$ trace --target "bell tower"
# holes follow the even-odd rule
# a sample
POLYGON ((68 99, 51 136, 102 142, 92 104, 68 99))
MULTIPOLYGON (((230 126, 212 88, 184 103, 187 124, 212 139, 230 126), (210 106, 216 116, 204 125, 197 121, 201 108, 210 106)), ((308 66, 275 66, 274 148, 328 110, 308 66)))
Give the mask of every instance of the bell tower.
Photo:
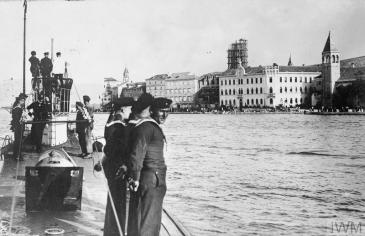
POLYGON ((323 77, 322 86, 322 105, 326 107, 333 107, 333 95, 335 91, 335 85, 336 81, 340 78, 340 52, 336 49, 331 36, 331 32, 329 32, 327 40, 322 53, 322 79, 323 77))
POLYGON ((331 33, 330 31, 327 40, 322 53, 322 79, 323 77, 322 86, 322 106, 329 107, 333 107, 333 95, 335 91, 335 83, 340 77, 340 55, 339 51, 335 48, 334 43, 331 37, 331 33))

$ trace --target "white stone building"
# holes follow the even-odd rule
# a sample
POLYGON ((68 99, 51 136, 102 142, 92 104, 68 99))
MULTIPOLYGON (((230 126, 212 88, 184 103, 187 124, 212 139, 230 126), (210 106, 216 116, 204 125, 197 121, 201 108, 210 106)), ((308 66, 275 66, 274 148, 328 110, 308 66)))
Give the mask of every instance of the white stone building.
POLYGON ((310 105, 310 88, 315 78, 321 74, 321 68, 318 66, 282 66, 272 65, 274 66, 258 67, 248 67, 244 70, 241 66, 242 69, 228 70, 219 77, 219 95, 220 105, 232 107, 275 107, 281 105, 285 107, 292 107, 304 104, 310 105))
POLYGON ((156 75, 148 79, 146 79, 146 92, 149 93, 155 97, 165 97, 166 95, 166 80, 168 77, 168 75, 166 74, 159 74, 161 75, 156 75))
POLYGON ((198 77, 188 72, 182 73, 174 73, 167 77, 165 81, 166 97, 173 101, 172 106, 176 108, 191 108, 194 103, 194 97, 198 89, 198 77))

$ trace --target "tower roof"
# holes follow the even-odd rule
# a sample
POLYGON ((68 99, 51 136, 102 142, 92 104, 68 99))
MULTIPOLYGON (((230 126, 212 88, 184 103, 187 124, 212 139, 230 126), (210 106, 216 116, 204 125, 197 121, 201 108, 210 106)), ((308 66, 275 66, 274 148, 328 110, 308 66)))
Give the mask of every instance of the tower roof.
POLYGON ((331 33, 330 31, 324 48, 323 51, 324 52, 338 51, 335 47, 333 40, 331 38, 331 33))
POLYGON ((293 64, 291 58, 291 53, 290 55, 288 63, 288 66, 293 66, 293 64))

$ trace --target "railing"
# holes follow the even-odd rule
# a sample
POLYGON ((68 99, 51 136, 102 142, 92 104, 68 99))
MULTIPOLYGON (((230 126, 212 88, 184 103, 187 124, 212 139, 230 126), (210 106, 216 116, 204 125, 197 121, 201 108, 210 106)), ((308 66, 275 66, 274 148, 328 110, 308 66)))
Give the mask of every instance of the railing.
POLYGON ((35 101, 37 101, 45 103, 47 111, 53 113, 66 113, 70 111, 70 94, 73 82, 73 80, 65 78, 61 79, 50 77, 48 78, 39 78, 33 79, 33 89, 34 97, 35 101))

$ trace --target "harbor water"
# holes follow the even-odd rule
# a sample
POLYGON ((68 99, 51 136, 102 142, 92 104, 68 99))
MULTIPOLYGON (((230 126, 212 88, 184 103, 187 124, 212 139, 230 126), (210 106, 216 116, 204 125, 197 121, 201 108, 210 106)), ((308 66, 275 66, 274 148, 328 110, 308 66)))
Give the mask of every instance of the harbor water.
MULTIPOLYGON (((362 225, 362 233, 365 231, 365 116, 317 116, 297 114, 254 114, 232 115, 196 114, 170 114, 164 127, 167 143, 166 160, 168 167, 168 188, 164 204, 167 209, 174 215, 195 235, 336 235, 333 226, 342 222, 351 222, 362 225)), ((0 137, 9 132, 10 115, 5 111, 0 111, 0 137)), ((107 114, 96 114, 95 136, 102 135, 107 114)), ((98 201, 106 201, 103 193, 98 201)))

